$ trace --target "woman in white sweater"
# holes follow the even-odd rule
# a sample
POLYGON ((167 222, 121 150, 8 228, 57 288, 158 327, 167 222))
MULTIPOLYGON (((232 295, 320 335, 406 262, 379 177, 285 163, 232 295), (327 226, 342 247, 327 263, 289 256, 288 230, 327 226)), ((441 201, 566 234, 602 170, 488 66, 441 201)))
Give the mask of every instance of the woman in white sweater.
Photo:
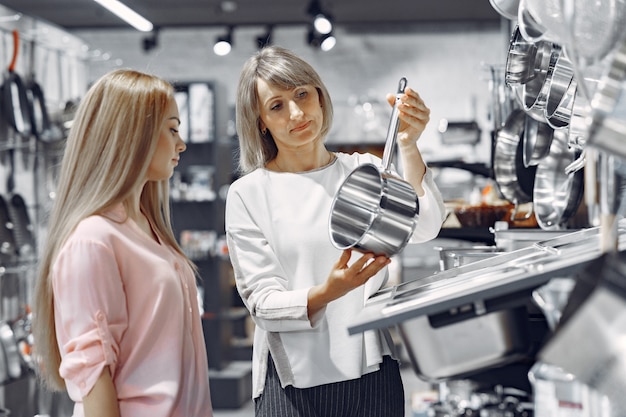
MULTIPOLYGON (((392 350, 377 331, 349 336, 347 328, 351 320, 361 312, 367 299, 381 288, 386 278, 389 258, 334 248, 329 237, 328 222, 332 200, 345 178, 359 165, 369 162, 381 166, 380 158, 370 154, 332 153, 325 146, 325 138, 331 127, 333 113, 331 99, 317 72, 307 63, 288 50, 272 45, 261 50, 246 62, 241 73, 237 92, 236 117, 240 148, 240 168, 243 176, 231 185, 226 201, 226 234, 238 290, 256 325, 253 352, 253 393, 256 417, 404 416, 404 394, 397 362, 391 355, 392 350)), ((398 107, 400 123, 397 139, 405 178, 414 187, 419 199, 420 217, 411 242, 427 241, 437 236, 444 218, 443 201, 416 144, 429 119, 429 111, 415 90, 407 87, 398 107)), ((393 104, 395 95, 386 97, 393 104)))

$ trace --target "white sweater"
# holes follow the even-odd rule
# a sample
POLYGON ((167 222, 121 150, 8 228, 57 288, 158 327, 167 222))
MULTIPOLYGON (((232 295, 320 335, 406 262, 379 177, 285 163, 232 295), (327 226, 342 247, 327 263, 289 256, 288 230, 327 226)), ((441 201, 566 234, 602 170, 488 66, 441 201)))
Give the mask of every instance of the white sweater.
MULTIPOLYGON (((256 325, 253 350, 253 397, 258 397, 263 391, 266 373, 268 352, 272 355, 283 387, 289 385, 302 388, 358 378, 363 374, 377 370, 388 347, 381 342, 378 331, 349 336, 347 328, 350 322, 362 309, 366 300, 380 289, 387 276, 386 268, 361 287, 332 302, 309 322, 307 315, 307 293, 311 287, 323 283, 342 253, 331 244, 328 224, 332 200, 345 178, 361 164, 370 163, 380 166, 381 160, 374 155, 337 153, 336 161, 323 168, 303 173, 279 173, 259 168, 230 185, 226 203, 226 231, 230 258, 233 266, 238 290, 256 325)), ((428 169, 424 181, 425 196, 419 197, 419 220, 411 242, 422 242, 435 238, 443 222, 445 210, 441 196, 428 169)), ((352 261, 361 255, 353 252, 352 261)))

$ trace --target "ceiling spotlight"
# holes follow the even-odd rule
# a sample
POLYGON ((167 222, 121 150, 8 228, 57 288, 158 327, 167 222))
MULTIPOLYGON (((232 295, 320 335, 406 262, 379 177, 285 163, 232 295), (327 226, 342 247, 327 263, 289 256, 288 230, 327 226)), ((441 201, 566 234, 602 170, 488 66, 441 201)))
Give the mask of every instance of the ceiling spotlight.
POLYGON ((213 49, 214 53, 219 56, 224 56, 230 53, 233 44, 232 39, 232 33, 233 29, 229 27, 227 34, 222 36, 218 37, 215 44, 214 43, 213 49))
POLYGON ((273 26, 269 25, 271 26, 268 26, 266 31, 264 34, 260 35, 256 38, 257 43, 257 47, 260 49, 266 46, 268 46, 272 44, 272 36, 273 26))
POLYGON ((319 14, 314 17, 313 25, 316 31, 320 33, 321 34, 329 34, 332 30, 332 24, 328 17, 327 17, 323 14, 319 14))
POLYGON ((325 34, 321 34, 311 28, 308 33, 308 44, 312 47, 321 49, 323 51, 330 51, 334 47, 336 43, 336 39, 332 33, 325 34))
POLYGON ((307 11, 309 15, 313 16, 313 26, 318 33, 323 34, 329 34, 333 28, 332 21, 329 14, 324 12, 321 7, 319 0, 312 0, 308 7, 307 11))
POLYGON ((308 7, 307 12, 310 16, 313 16, 313 26, 317 32, 323 35, 329 34, 333 29, 333 24, 329 14, 324 12, 320 4, 319 0, 312 0, 308 7))
POLYGON ((142 45, 143 51, 147 53, 158 46, 158 29, 156 29, 152 31, 150 35, 143 38, 142 41, 142 45))
POLYGON ((320 49, 323 51, 329 51, 335 47, 336 43, 336 39, 332 34, 331 32, 323 37, 322 41, 320 45, 320 49))

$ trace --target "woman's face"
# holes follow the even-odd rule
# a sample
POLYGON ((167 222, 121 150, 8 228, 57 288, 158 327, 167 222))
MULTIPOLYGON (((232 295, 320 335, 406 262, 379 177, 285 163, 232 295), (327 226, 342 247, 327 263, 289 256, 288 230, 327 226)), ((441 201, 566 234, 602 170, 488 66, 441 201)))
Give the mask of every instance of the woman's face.
POLYGON ((269 84, 258 78, 257 83, 261 123, 261 128, 269 130, 278 147, 289 147, 296 148, 313 142, 320 138, 320 134, 323 124, 323 115, 320 98, 317 89, 311 85, 304 85, 289 90, 285 90, 269 84))
POLYGON ((168 179, 172 176, 174 168, 178 165, 179 155, 187 148, 179 134, 180 119, 177 104, 175 100, 171 99, 167 110, 165 119, 162 124, 156 149, 154 153, 148 169, 147 178, 148 181, 156 181, 168 179))

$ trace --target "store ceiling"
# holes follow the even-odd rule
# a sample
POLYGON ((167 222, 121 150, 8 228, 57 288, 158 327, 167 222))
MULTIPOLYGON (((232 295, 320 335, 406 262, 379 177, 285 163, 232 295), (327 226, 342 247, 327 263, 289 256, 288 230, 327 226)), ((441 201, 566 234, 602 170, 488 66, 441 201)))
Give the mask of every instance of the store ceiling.
MULTIPOLYGON (((310 19, 307 10, 311 0, 123 0, 126 4, 151 21, 157 28, 176 27, 194 27, 234 25, 278 25, 307 24, 310 19)), ((373 29, 424 22, 493 22, 501 19, 488 0, 320 0, 321 7, 333 16, 338 26, 373 29)), ((0 4, 26 15, 44 20, 57 25, 69 31, 81 29, 111 29, 126 28, 130 27, 93 0, 0 0, 0 4)))

